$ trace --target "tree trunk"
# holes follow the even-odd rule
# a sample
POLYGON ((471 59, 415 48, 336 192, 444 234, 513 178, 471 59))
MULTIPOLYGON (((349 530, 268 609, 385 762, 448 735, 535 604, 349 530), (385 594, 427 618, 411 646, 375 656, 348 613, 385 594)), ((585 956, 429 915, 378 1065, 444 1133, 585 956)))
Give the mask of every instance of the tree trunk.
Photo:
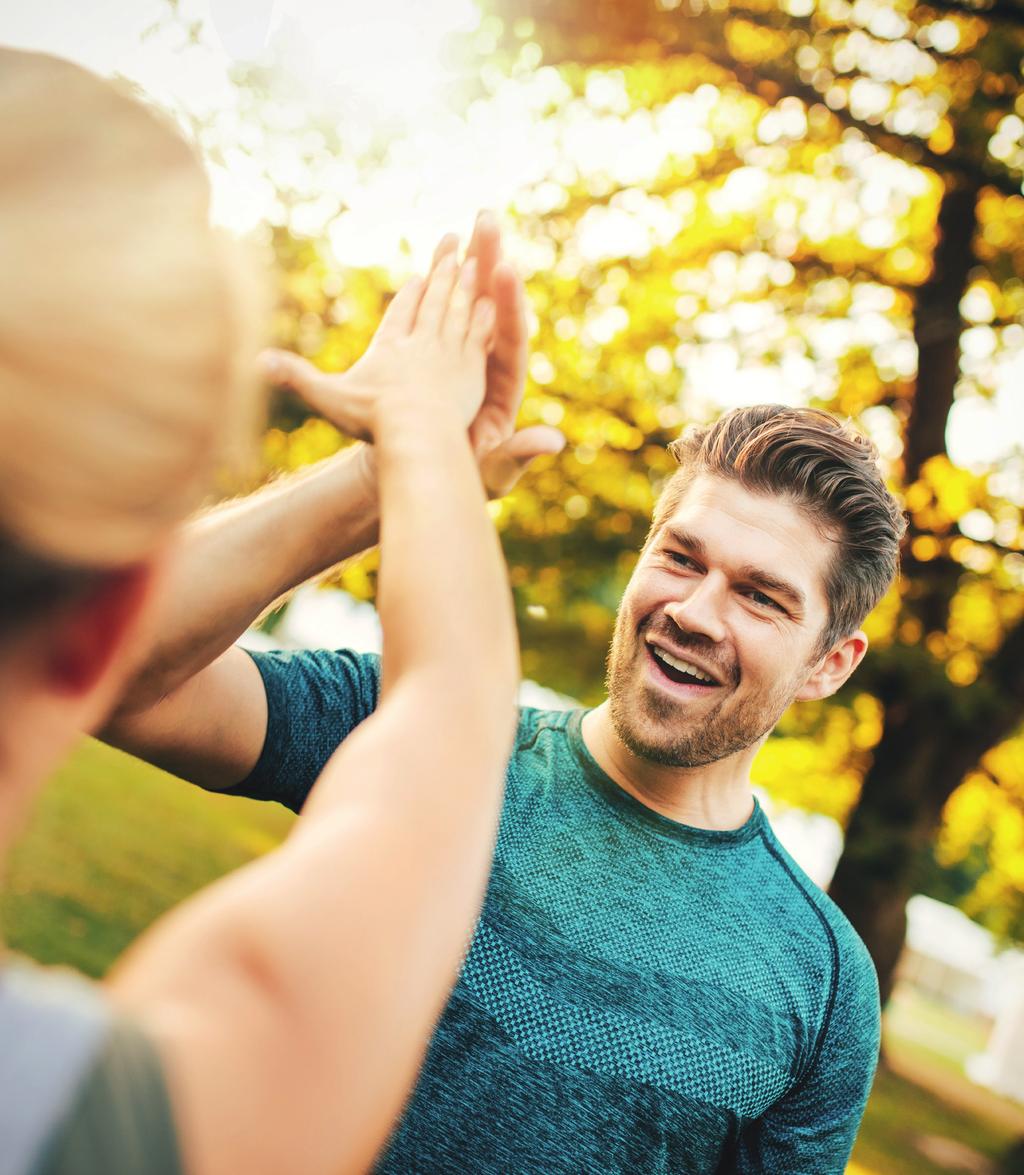
POLYGON ((904 462, 904 482, 909 485, 919 477, 921 467, 929 458, 945 451, 945 430, 959 374, 959 338, 963 326, 959 305, 967 288, 970 272, 976 263, 973 244, 977 226, 977 204, 981 185, 976 178, 946 177, 946 188, 937 219, 937 237, 931 275, 918 292, 915 301, 914 337, 918 353, 918 368, 915 393, 905 435, 904 462))
MULTIPOLYGON (((865 941, 878 971, 883 1004, 888 1000, 906 935, 906 902, 911 895, 916 865, 935 837, 945 801, 977 759, 964 754, 965 740, 958 735, 963 695, 946 681, 940 667, 922 659, 918 675, 902 674, 882 699, 885 709, 884 731, 847 830, 844 851, 829 891, 865 941)), ((907 485, 916 480, 926 460, 945 451, 945 430, 959 372, 960 305, 974 262, 973 246, 979 183, 951 176, 940 206, 931 278, 917 292, 914 335, 918 350, 918 377, 905 432, 904 472, 907 485)), ((950 569, 947 560, 913 565, 913 579, 924 589, 910 604, 926 631, 943 630, 959 579, 959 568, 950 569)))
POLYGON ((863 783, 860 801, 848 825, 844 850, 829 891, 867 945, 878 972, 882 1002, 888 1001, 906 934, 906 902, 912 894, 916 865, 935 838, 944 804, 974 760, 973 747, 967 754, 956 723, 938 720, 937 707, 921 698, 905 697, 892 700, 885 711, 885 733, 863 783))
POLYGON ((885 732, 862 785, 861 799, 848 825, 845 846, 829 891, 864 941, 876 965, 883 1005, 889 999, 906 932, 905 905, 912 893, 917 864, 934 841, 946 800, 989 748, 999 744, 1019 726, 1024 685, 1024 622, 1009 631, 978 683, 968 689, 951 685, 938 665, 920 663, 916 676, 912 666, 892 676, 879 692, 885 708, 885 732))

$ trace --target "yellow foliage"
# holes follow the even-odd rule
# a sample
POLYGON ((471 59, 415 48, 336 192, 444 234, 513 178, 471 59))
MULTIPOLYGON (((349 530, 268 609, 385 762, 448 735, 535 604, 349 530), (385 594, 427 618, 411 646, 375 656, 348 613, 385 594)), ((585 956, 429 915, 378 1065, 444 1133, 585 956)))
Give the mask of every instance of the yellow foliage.
POLYGON ((932 491, 935 501, 950 522, 955 522, 983 500, 984 484, 978 476, 955 466, 944 453, 931 458, 926 462, 922 470, 922 478, 932 491))
POLYGON ((293 431, 286 433, 278 429, 271 429, 265 434, 263 443, 264 459, 269 468, 292 471, 320 460, 337 452, 346 442, 338 430, 322 418, 312 417, 293 431))
POLYGON ((977 656, 972 652, 967 650, 962 650, 953 654, 946 663, 945 670, 947 676, 955 685, 963 687, 971 685, 977 679, 980 667, 977 656))
MULTIPOLYGON (((993 653, 1001 642, 1003 631, 998 598, 988 582, 983 580, 967 584, 958 591, 951 604, 948 630, 951 637, 984 654, 993 653)), ((957 684, 968 684, 959 680, 957 684)))
MULTIPOLYGON (((655 492, 674 466, 664 447, 686 423, 711 419, 720 403, 782 398, 829 407, 861 420, 880 444, 890 479, 899 479, 904 422, 928 409, 930 388, 915 389, 914 317, 923 303, 915 288, 932 276, 938 214, 949 177, 869 144, 876 135, 927 143, 935 156, 984 149, 1000 122, 997 97, 973 105, 985 71, 968 54, 988 22, 949 14, 960 36, 957 48, 932 54, 936 71, 897 83, 885 64, 891 47, 852 27, 848 5, 817 4, 811 17, 772 28, 779 0, 712 1, 686 27, 716 30, 707 52, 741 64, 734 74, 694 52, 664 56, 646 33, 632 63, 633 45, 605 45, 594 29, 587 60, 607 49, 613 68, 568 63, 539 119, 553 164, 538 186, 515 194, 510 212, 509 252, 525 269, 533 314, 530 377, 519 424, 553 424, 567 434, 566 451, 531 470, 511 497, 491 509, 505 544, 523 629, 525 671, 590 701, 600 695, 603 658, 616 602, 645 532, 655 492), (793 78, 821 93, 819 102, 776 97, 793 78), (869 117, 852 110, 865 94, 875 105, 869 117), (864 126, 864 138, 847 130, 850 119, 864 126), (962 116, 969 105, 981 131, 962 116)), ((989 658, 1024 611, 1024 560, 1006 552, 1021 540, 1020 504, 1005 490, 937 455, 904 494, 912 525, 906 579, 889 591, 864 624, 879 663, 905 669, 925 653, 943 664, 921 688, 978 690, 989 658)), ((757 759, 756 778, 781 798, 846 819, 883 730, 882 706, 866 694, 842 702, 790 710, 757 759)), ((276 336, 328 370, 343 370, 363 349, 388 297, 391 278, 377 270, 339 272, 324 247, 281 234, 275 240, 283 270, 276 336)), ((1024 343, 1024 198, 1004 195, 984 188, 965 317, 990 329, 998 351, 979 360, 964 346, 963 379, 970 392, 991 392, 998 363, 1024 343)), ((963 785, 949 809, 943 843, 949 859, 1009 820, 983 771, 963 785)), ((285 412, 263 442, 268 468, 290 470, 325 456, 344 442, 334 431, 285 412)), ((1006 744, 985 759, 1003 794, 1024 784, 1006 744)), ((361 597, 374 590, 373 563, 358 563, 340 576, 361 597)), ((997 888, 1014 872, 1011 832, 998 832, 1000 859, 997 888)), ((545 45, 540 15, 527 35, 545 45)), ((908 671, 909 702, 923 704, 908 671)))
MULTIPOLYGON (((857 799, 862 774, 866 764, 866 750, 876 742, 881 732, 879 707, 875 699, 866 699, 852 710, 837 706, 829 707, 813 732, 802 735, 785 733, 769 738, 757 756, 752 772, 754 782, 786 804, 824 813, 844 824, 857 799)), ((779 729, 783 732, 788 724, 784 722, 779 729)))
POLYGON ((786 53, 789 47, 789 38, 785 32, 775 30, 741 19, 734 19, 727 22, 725 28, 726 42, 730 53, 736 60, 753 64, 760 62, 771 61, 786 53))
POLYGON ((965 902, 968 913, 984 914, 987 924, 1000 933, 1010 933, 1024 893, 1024 732, 997 746, 983 758, 983 770, 972 771, 946 804, 936 849, 937 860, 947 867, 958 865, 979 847, 985 852, 988 867, 965 902))

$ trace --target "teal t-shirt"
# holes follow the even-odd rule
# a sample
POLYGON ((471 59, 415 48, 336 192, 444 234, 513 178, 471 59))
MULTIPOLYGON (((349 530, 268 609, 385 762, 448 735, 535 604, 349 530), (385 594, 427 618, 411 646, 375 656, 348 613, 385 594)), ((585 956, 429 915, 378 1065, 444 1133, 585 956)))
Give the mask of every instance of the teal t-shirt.
MULTIPOLYGON (((599 767, 581 740, 581 713, 523 709, 507 777, 507 790, 486 902, 460 977, 435 1033, 414 1094, 376 1170, 389 1175, 465 1172, 474 1175, 765 1172, 787 1175, 843 1173, 871 1085, 879 1047, 879 1004, 875 971, 865 948, 836 906, 802 872, 777 841, 760 807, 739 830, 711 831, 685 826, 656 814, 619 788, 599 767)), ((378 658, 321 651, 254 655, 268 689, 269 723, 266 744, 254 774, 236 791, 298 807, 336 745, 377 705, 378 658)))

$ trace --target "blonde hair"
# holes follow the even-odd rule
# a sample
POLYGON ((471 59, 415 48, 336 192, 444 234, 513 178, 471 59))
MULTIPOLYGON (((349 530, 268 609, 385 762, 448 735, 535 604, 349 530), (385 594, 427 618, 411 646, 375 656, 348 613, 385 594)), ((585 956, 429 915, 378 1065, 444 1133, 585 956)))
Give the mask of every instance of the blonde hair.
POLYGON ((254 437, 261 412, 253 376, 259 287, 232 243, 209 227, 207 180, 193 151, 166 121, 86 70, 49 56, 0 48, 0 542, 66 567, 109 569, 146 557, 209 490, 216 467, 254 437))

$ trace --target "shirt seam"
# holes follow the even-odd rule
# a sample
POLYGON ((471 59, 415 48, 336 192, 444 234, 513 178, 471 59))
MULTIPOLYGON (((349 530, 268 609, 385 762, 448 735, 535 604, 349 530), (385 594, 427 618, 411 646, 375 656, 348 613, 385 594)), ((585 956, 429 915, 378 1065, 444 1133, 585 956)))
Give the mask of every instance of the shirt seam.
POLYGON ((800 1091, 807 1082, 816 1065, 829 1029, 838 993, 840 962, 838 943, 834 932, 824 915, 799 880, 791 867, 768 838, 763 827, 758 831, 765 847, 783 869, 799 893, 817 917, 825 932, 829 946, 832 966, 832 976, 822 1024, 812 1052, 804 1070, 786 1096, 791 1096, 800 1091))
MULTIPOLYGON (((534 748, 541 734, 547 731, 564 731, 566 723, 562 713, 570 715, 573 711, 559 712, 558 717, 553 720, 545 716, 539 719, 536 723, 528 741, 517 745, 517 751, 528 751, 534 748)), ((520 707, 520 719, 531 708, 520 707)), ((534 710, 536 714, 546 715, 546 711, 534 710)))

